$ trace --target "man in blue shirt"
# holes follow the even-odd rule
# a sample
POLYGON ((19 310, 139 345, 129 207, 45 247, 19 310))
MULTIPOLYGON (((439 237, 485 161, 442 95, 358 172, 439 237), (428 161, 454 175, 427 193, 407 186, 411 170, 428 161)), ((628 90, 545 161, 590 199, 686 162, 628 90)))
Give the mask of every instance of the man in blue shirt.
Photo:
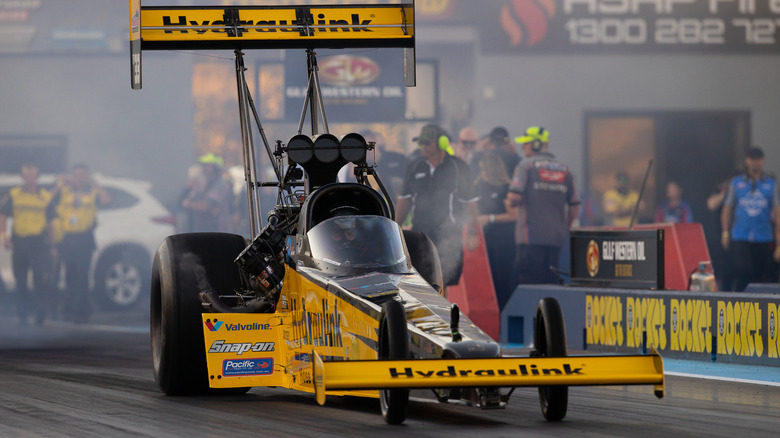
POLYGON ((668 223, 689 223, 693 222, 693 215, 691 207, 686 201, 682 199, 682 190, 678 183, 674 181, 669 181, 666 186, 666 191, 667 199, 657 208, 655 216, 655 222, 659 223, 663 222, 668 223))
MULTIPOLYGON (((764 156, 763 150, 755 146, 749 150, 745 161, 746 173, 735 177, 729 183, 721 215, 722 237, 721 242, 725 249, 731 248, 735 266, 735 289, 742 292, 750 282, 774 282, 778 280, 769 278, 771 270, 772 244, 780 241, 780 226, 772 220, 780 220, 780 196, 777 183, 774 177, 763 172, 764 156)), ((780 260, 780 246, 774 250, 774 260, 780 260)))

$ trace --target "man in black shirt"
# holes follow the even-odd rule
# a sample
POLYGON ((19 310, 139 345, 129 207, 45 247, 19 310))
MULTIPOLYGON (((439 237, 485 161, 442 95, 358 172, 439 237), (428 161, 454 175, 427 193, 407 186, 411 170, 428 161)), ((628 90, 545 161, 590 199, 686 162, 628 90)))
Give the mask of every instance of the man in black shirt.
POLYGON ((413 230, 422 232, 429 236, 436 246, 440 256, 445 286, 458 284, 462 268, 462 226, 466 222, 469 238, 467 242, 469 250, 477 247, 477 209, 473 186, 473 179, 469 167, 465 162, 449 153, 449 142, 443 130, 438 126, 430 124, 424 126, 419 136, 414 139, 419 145, 422 155, 408 166, 401 192, 396 205, 396 215, 398 223, 403 223, 410 212, 413 230))

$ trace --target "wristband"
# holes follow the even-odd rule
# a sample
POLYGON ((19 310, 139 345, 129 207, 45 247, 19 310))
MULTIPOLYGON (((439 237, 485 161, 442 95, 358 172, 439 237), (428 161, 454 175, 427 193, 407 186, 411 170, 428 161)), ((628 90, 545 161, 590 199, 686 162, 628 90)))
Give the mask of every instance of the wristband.
POLYGON ((491 214, 489 217, 489 219, 490 223, 494 223, 495 221, 495 215, 491 214))

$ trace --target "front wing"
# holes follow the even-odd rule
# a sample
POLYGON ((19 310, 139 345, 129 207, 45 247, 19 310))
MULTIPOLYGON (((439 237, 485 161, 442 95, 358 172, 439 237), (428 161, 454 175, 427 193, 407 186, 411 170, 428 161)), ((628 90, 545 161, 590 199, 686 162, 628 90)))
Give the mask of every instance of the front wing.
POLYGON ((372 360, 354 361, 323 361, 317 352, 313 350, 315 393, 319 404, 325 404, 325 390, 408 388, 481 387, 548 386, 556 385, 571 386, 602 385, 653 385, 655 395, 660 399, 664 394, 663 360, 656 350, 648 355, 538 357, 516 357, 473 359, 372 360))

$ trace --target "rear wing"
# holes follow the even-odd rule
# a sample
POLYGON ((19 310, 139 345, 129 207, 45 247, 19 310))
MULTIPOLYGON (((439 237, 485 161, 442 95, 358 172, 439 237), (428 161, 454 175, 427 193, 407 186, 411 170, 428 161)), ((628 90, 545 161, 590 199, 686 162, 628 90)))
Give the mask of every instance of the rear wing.
POLYGON ((404 47, 404 81, 406 86, 415 86, 415 33, 414 0, 398 4, 367 5, 267 6, 206 6, 202 7, 172 6, 143 7, 140 0, 129 0, 129 18, 132 89, 141 89, 142 50, 286 49, 291 48, 313 49, 320 48, 369 48, 404 47))

